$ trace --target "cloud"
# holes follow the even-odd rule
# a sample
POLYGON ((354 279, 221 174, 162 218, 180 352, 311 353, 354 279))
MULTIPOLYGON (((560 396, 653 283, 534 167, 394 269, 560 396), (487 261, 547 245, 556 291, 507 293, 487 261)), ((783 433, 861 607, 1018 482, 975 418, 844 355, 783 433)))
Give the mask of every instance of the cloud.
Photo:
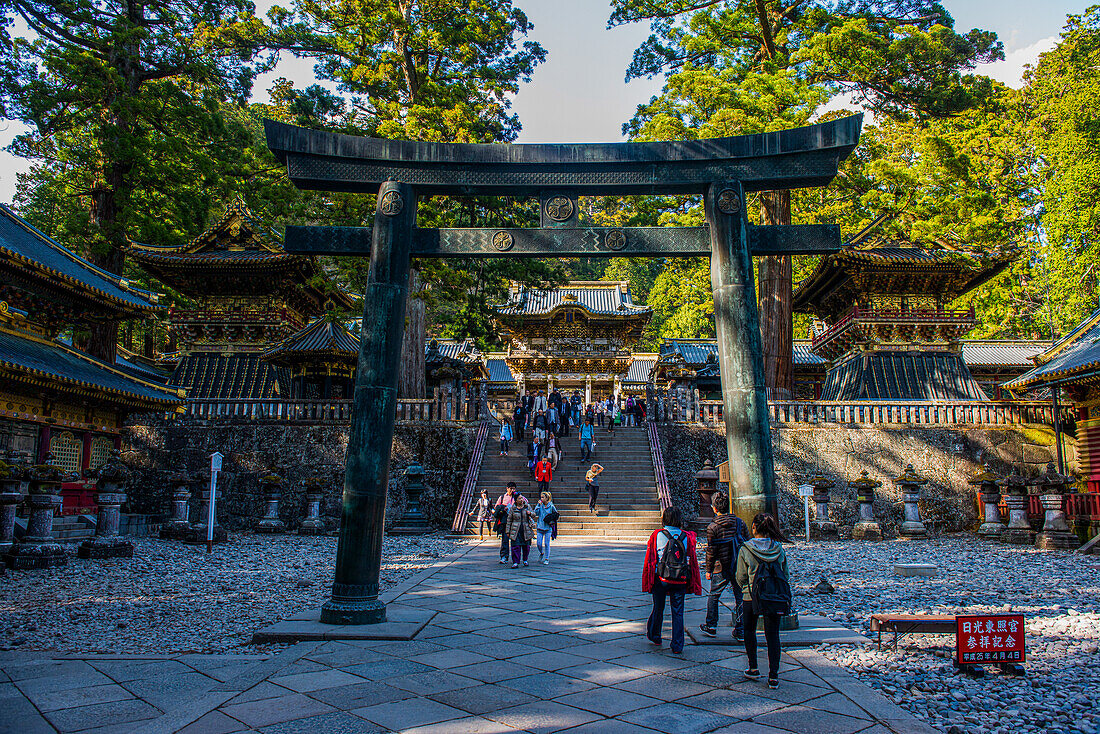
POLYGON ((1058 41, 1058 36, 1049 36, 1027 46, 1006 52, 1004 60, 988 64, 979 65, 976 70, 978 73, 989 76, 1013 88, 1021 88, 1025 66, 1035 66, 1041 54, 1054 48, 1058 41))

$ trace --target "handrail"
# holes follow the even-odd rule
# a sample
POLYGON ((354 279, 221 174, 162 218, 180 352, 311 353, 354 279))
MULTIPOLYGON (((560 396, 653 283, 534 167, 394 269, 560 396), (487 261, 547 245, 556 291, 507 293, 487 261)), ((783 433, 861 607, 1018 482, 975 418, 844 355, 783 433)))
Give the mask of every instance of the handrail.
POLYGON ((480 472, 486 439, 488 432, 490 421, 486 419, 481 422, 478 430, 465 481, 457 505, 451 532, 458 533, 465 531, 470 505, 480 472))
POLYGON ((672 506, 672 501, 664 466, 664 462, 655 420, 648 420, 648 434, 658 496, 662 511, 672 506))

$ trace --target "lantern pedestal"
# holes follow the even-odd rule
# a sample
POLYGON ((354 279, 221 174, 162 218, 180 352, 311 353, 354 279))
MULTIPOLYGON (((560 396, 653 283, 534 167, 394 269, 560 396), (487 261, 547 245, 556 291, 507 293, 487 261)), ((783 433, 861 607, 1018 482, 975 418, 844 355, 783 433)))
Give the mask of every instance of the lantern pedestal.
POLYGON ((1045 512, 1044 528, 1037 534, 1035 544, 1037 548, 1046 549, 1072 550, 1080 547, 1081 541, 1069 528, 1065 513, 1066 495, 1062 494, 1041 495, 1041 502, 1045 512))

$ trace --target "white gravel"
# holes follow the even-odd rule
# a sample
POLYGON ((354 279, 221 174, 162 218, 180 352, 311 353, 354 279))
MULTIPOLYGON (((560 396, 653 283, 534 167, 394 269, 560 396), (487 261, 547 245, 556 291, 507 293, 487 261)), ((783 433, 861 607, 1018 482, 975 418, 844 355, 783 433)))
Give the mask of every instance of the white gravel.
MULTIPOLYGON (((184 652, 221 653, 229 651, 254 652, 256 647, 245 648, 255 630, 306 609, 318 607, 328 599, 333 577, 337 540, 331 537, 265 536, 242 534, 207 555, 204 548, 155 539, 135 539, 135 558, 105 561, 70 558, 67 567, 8 573, 0 579, 0 649, 93 653, 165 655, 184 652)), ((386 537, 383 545, 382 590, 397 584, 455 549, 457 543, 439 534, 415 537, 386 537)))
POLYGON ((1021 678, 1003 675, 990 665, 983 680, 958 674, 952 666, 954 636, 920 635, 904 638, 897 654, 885 647, 842 645, 822 646, 822 652, 901 706, 940 730, 954 734, 1004 734, 1026 732, 1095 734, 1100 728, 1100 557, 1003 545, 967 535, 920 541, 797 543, 787 548, 798 610, 820 613, 869 635, 869 614, 880 612, 946 614, 1010 611, 1025 614, 1027 626, 1027 675, 1021 678), (936 578, 900 578, 891 573, 894 563, 934 563, 940 568, 936 578), (834 595, 815 595, 811 590, 822 574, 835 586, 834 595))

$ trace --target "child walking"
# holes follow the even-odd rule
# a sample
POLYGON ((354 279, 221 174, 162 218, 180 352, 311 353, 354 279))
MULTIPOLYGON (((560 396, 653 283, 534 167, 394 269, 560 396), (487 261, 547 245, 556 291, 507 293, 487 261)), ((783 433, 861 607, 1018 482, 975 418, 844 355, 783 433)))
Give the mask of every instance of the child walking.
POLYGON ((540 554, 540 562, 544 565, 549 565, 550 551, 550 546, 553 530, 552 524, 557 521, 559 514, 552 501, 552 496, 550 492, 543 492, 540 496, 540 502, 534 507, 534 512, 537 518, 536 533, 537 548, 540 554))
POLYGON ((767 513, 758 513, 750 524, 752 537, 743 544, 737 558, 736 580, 743 592, 744 638, 748 667, 744 672, 745 677, 754 680, 759 678, 756 631, 758 620, 763 620, 769 663, 768 688, 778 688, 778 676, 781 653, 779 635, 780 616, 789 613, 791 598, 786 557, 781 542, 786 540, 773 516, 767 513))
POLYGON ((525 496, 517 495, 510 509, 508 517, 508 535, 511 542, 511 548, 512 568, 517 568, 522 560, 522 566, 528 566, 528 558, 532 539, 535 534, 535 515, 532 511, 525 496))

